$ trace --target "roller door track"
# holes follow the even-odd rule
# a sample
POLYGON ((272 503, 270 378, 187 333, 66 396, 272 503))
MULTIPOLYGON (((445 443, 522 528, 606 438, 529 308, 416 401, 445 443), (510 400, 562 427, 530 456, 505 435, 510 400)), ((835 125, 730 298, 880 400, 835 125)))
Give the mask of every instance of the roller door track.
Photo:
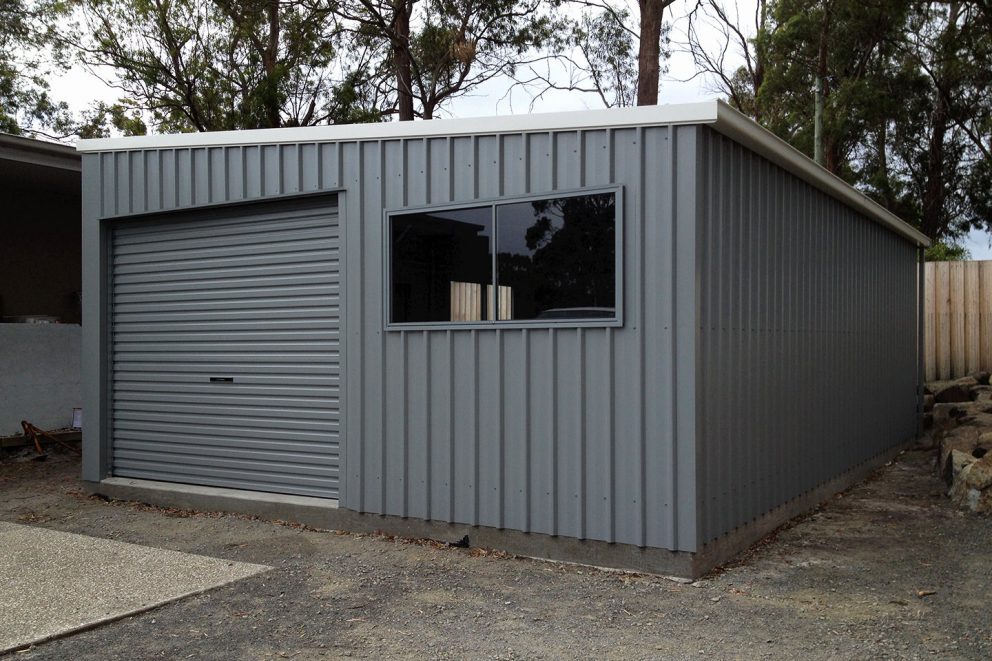
POLYGON ((112 230, 112 473, 117 476, 330 498, 338 498, 340 463, 340 331, 339 223, 335 198, 326 196, 318 203, 240 208, 165 220, 123 221, 112 230))

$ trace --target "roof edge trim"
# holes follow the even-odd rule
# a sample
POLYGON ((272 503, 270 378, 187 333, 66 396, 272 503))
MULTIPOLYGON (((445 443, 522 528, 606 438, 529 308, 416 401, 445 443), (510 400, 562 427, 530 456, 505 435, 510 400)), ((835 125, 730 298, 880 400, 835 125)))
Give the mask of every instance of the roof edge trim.
POLYGON ((81 157, 72 146, 38 140, 22 136, 0 133, 0 160, 12 161, 77 172, 81 172, 81 157))
POLYGON ((532 114, 446 119, 423 121, 338 125, 171 134, 80 140, 75 147, 81 152, 96 152, 171 148, 210 147, 318 142, 340 142, 459 136, 466 135, 578 130, 658 125, 714 123, 718 116, 718 101, 692 103, 532 114))
POLYGON ((923 234, 854 188, 772 133, 722 101, 711 100, 702 102, 594 110, 405 122, 321 126, 173 134, 80 140, 75 147, 81 153, 182 148, 285 144, 315 142, 343 142, 460 136, 468 135, 580 130, 666 125, 711 125, 714 129, 791 172, 808 183, 875 220, 918 246, 930 246, 930 240, 923 234))

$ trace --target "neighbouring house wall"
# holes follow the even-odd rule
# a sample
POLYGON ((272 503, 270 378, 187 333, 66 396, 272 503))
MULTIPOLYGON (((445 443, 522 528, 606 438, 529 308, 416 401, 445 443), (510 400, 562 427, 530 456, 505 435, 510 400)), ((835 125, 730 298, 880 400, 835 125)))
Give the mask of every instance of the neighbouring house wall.
POLYGON ((67 428, 72 423, 72 409, 81 406, 80 363, 81 326, 69 324, 0 324, 0 436, 21 433, 21 421, 26 420, 43 429, 67 428))
POLYGON ((698 237, 700 284, 699 351, 700 359, 698 430, 699 453, 700 545, 713 540, 912 438, 915 433, 918 377, 917 250, 911 243, 715 131, 706 128, 702 153, 704 193, 698 237))
POLYGON ((57 190, 49 190, 0 182, 0 199, 3 205, 0 216, 0 316, 41 315, 57 316, 65 323, 79 323, 81 315, 78 295, 81 289, 80 224, 80 200, 78 189, 70 194, 57 190))

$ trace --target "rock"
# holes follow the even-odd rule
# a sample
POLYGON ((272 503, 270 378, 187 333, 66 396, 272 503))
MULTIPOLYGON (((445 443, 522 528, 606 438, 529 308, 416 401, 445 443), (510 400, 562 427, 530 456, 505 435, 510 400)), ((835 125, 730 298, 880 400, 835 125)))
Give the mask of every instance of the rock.
POLYGON ((923 393, 926 395, 930 395, 934 394, 934 393, 929 384, 925 384, 923 388, 923 393))
POLYGON ((978 371, 970 376, 980 385, 990 385, 990 377, 992 377, 988 371, 978 371))
POLYGON ((935 401, 934 395, 925 394, 923 397, 923 408, 924 412, 932 411, 935 401))
POLYGON ((964 414, 960 406, 954 403, 939 403, 934 405, 932 410, 933 422, 935 426, 945 426, 953 420, 957 419, 963 416, 964 414))
POLYGON ((934 395, 935 404, 948 403, 953 403, 968 402, 972 401, 970 387, 963 385, 959 383, 955 383, 940 390, 934 395))
POLYGON ((992 487, 992 455, 986 455, 979 459, 975 459, 959 474, 958 479, 963 481, 970 489, 985 490, 992 487))
MULTIPOLYGON (((939 454, 937 464, 940 475, 949 486, 952 482, 954 477, 960 469, 960 464, 956 470, 952 470, 952 454, 956 452, 975 460, 973 453, 975 449, 983 445, 979 440, 979 429, 972 427, 956 427, 949 431, 939 432, 935 435, 939 440, 939 454)), ((959 462, 967 462, 959 457, 959 462)))
POLYGON ((965 468, 978 461, 971 454, 957 450, 950 451, 950 468, 952 479, 957 480, 961 473, 965 468))
MULTIPOLYGON (((936 450, 939 446, 938 440, 932 433, 925 433, 918 436, 913 447, 915 450, 922 451, 936 450)), ((926 414, 924 421, 924 426, 926 427, 928 423, 926 417, 931 414, 926 414)))
POLYGON ((976 378, 970 376, 966 376, 955 380, 954 384, 963 386, 968 388, 980 385, 976 378))
POLYGON ((976 460, 968 454, 953 449, 949 454, 943 467, 941 476, 944 481, 950 488, 949 495, 956 503, 960 505, 964 504, 965 496, 964 492, 966 489, 963 482, 960 478, 962 472, 968 468, 976 460))
POLYGON ((974 460, 962 468, 952 485, 949 494, 952 501, 960 507, 965 508, 977 513, 992 514, 992 461, 988 462, 984 460, 974 460))

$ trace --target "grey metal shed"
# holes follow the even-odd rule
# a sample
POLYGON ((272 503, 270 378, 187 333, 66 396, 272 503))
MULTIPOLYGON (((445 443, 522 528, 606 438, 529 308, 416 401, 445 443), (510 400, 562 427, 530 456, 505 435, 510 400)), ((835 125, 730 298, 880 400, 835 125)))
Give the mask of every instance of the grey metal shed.
POLYGON ((83 478, 104 494, 297 518, 337 527, 469 540, 529 555, 697 575, 863 474, 915 435, 919 412, 919 260, 925 237, 727 105, 710 103, 493 118, 83 140, 84 372, 86 386, 83 478))

